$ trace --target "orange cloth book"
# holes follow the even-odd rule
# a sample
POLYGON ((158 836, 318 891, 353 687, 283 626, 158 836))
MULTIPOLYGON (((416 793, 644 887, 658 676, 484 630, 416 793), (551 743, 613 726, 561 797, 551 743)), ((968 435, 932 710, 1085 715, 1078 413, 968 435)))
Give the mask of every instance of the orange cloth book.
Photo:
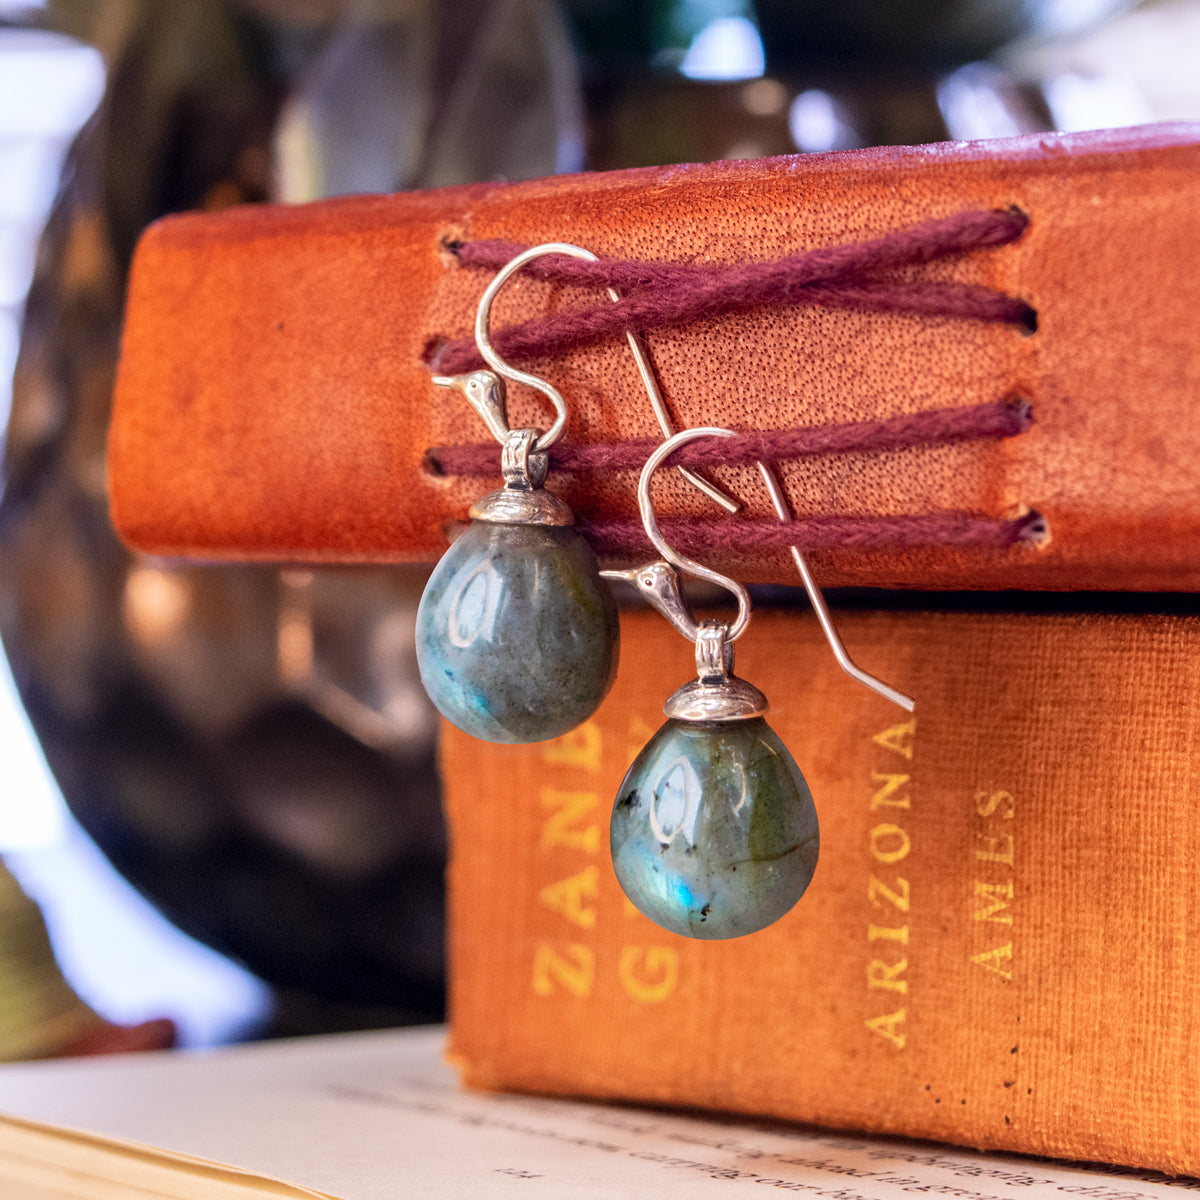
POLYGON ((1200 1174, 1200 902, 1194 880, 1200 849, 1196 780, 1200 777, 1200 618, 1192 616, 893 612, 842 613, 840 627, 858 662, 918 698, 915 720, 842 676, 809 613, 759 612, 738 647, 738 674, 765 690, 773 706, 768 718, 809 779, 821 822, 821 855, 813 885, 788 916, 758 935, 724 942, 698 942, 659 930, 624 901, 608 861, 608 816, 625 768, 659 723, 665 695, 693 675, 691 647, 653 613, 623 614, 622 673, 596 718, 561 740, 523 747, 485 745, 446 727, 441 757, 451 838, 452 1057, 469 1085, 734 1111, 1007 1150, 1200 1174))
MULTIPOLYGON (((898 272, 888 279, 983 284, 1037 309, 1037 332, 975 320, 805 305, 740 312, 653 332, 648 345, 677 424, 766 430, 895 417, 1021 397, 1032 405, 1033 426, 1009 439, 814 458, 784 464, 783 478, 797 516, 885 517, 953 511, 1004 520, 1035 509, 1048 520, 1049 541, 997 551, 940 545, 816 552, 812 564, 821 583, 932 588, 1198 589, 1200 581, 1200 425, 1193 417, 1200 381, 1200 273, 1193 268, 1200 210, 1200 125, 1168 125, 1132 130, 636 170, 386 197, 355 197, 291 209, 266 206, 167 218, 144 235, 133 268, 109 449, 113 515, 125 540, 148 553, 213 558, 325 561, 431 561, 489 481, 434 476, 423 464, 427 448, 488 440, 463 399, 431 386, 426 351, 444 339, 468 335, 487 273, 456 266, 448 240, 573 241, 606 258, 733 265, 863 241, 967 211, 1021 208, 1031 223, 1014 243, 898 272)), ((583 445, 658 435, 624 340, 612 338, 524 366, 558 385, 569 405, 568 439, 583 445)), ((554 484, 582 518, 634 517, 634 471, 556 476, 554 484)), ((595 291, 518 278, 497 299, 497 325, 598 302, 595 291)), ((740 578, 795 583, 787 551, 733 548, 705 561, 740 578)), ((758 517, 771 510, 752 466, 714 472, 758 517)), ((661 514, 720 516, 689 488, 663 475, 661 514)), ((513 388, 512 421, 547 425, 541 399, 526 388, 513 388)))

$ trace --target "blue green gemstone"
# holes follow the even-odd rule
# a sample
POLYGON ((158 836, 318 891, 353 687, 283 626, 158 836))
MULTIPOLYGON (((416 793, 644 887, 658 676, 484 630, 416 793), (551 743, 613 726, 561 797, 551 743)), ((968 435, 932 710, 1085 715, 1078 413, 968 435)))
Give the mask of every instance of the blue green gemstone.
POLYGON ((571 526, 503 524, 477 520, 455 541, 433 571, 419 605, 416 627, 416 649, 422 682, 438 710, 459 729, 485 741, 501 743, 530 743, 561 736, 591 716, 611 687, 617 665, 619 632, 616 607, 590 547, 571 526))
POLYGON ((784 916, 803 895, 815 872, 819 842, 817 816, 809 788, 787 749, 762 717, 722 722, 666 721, 635 760, 619 789, 611 819, 611 851, 617 877, 627 897, 645 916, 670 931, 697 938, 724 939, 756 932, 784 916))

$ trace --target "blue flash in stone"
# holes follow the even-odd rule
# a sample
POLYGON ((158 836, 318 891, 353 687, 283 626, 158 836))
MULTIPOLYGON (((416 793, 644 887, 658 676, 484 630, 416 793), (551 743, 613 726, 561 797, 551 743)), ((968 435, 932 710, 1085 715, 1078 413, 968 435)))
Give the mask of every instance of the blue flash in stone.
POLYGON ((417 612, 416 648, 421 679, 437 709, 458 728, 480 739, 501 743, 531 743, 560 736, 591 717, 609 690, 616 673, 619 633, 616 609, 589 545, 571 528, 575 519, 567 505, 544 489, 549 449, 565 429, 567 410, 561 394, 548 382, 503 362, 490 342, 489 323, 491 301, 510 274, 543 253, 595 260, 593 253, 566 243, 548 243, 521 251, 499 270, 482 294, 475 320, 475 345, 490 369, 454 376, 433 376, 433 384, 460 392, 501 445, 501 469, 506 486, 481 498, 471 509, 472 525, 435 567, 417 612), (556 414, 548 430, 509 427, 505 380, 519 382, 541 392, 556 414))
POLYGON ((695 938, 724 939, 756 932, 784 916, 804 893, 815 872, 819 842, 817 816, 809 788, 789 752, 762 716, 718 721, 668 720, 636 758, 619 790, 612 814, 610 842, 614 867, 624 893, 642 913, 667 930, 695 938))
MULTIPOLYGON (((763 693, 734 674, 734 644, 750 621, 750 597, 743 585, 671 549, 660 532, 649 493, 652 471, 684 443, 700 437, 733 437, 731 430, 699 426, 670 436, 648 457, 638 482, 638 506, 648 538, 663 558, 632 570, 607 572, 630 583, 695 646, 697 678, 674 691, 663 707, 668 719, 634 761, 618 791, 611 818, 610 845, 616 876, 627 897, 645 916, 671 932, 702 939, 724 939, 755 933, 784 916, 803 895, 815 874, 819 845, 818 823, 811 793, 792 756, 763 718, 769 706, 763 693), (737 599, 738 615, 730 624, 694 620, 682 592, 680 571, 727 589, 737 599)), ((832 644, 840 648, 816 585, 808 589, 832 644)), ((773 476, 763 467, 777 513, 787 509, 773 476)), ((812 581, 798 550, 793 553, 807 587, 812 581)))
POLYGON ((417 614, 416 647, 422 682, 438 710, 459 729, 484 741, 528 744, 562 735, 592 715, 612 685, 618 658, 617 610, 588 544, 570 525, 512 524, 475 520, 438 563, 425 589, 417 614))
POLYGON ((547 468, 547 454, 535 450, 539 434, 535 429, 506 429, 501 379, 487 371, 439 381, 462 390, 502 441, 501 467, 506 486, 483 497, 469 510, 473 521, 437 564, 423 592, 416 619, 416 649, 421 680, 436 707, 451 723, 472 736, 495 743, 531 743, 560 736, 590 718, 611 687, 617 667, 619 630, 616 606, 600 574, 593 551, 573 527, 574 517, 566 503, 542 487, 547 468))

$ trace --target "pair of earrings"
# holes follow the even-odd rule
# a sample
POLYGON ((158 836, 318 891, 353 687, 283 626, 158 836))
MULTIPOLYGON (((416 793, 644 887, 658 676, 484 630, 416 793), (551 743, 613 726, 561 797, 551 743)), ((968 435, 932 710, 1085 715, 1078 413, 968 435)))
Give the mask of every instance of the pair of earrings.
MULTIPOLYGON (((492 299, 510 275, 535 256, 554 253, 594 260, 594 254, 563 242, 527 249, 505 265, 483 293, 475 322, 475 341, 489 369, 433 382, 462 391, 501 446, 504 487, 485 496, 471 508, 472 524, 435 567, 418 608, 416 643, 421 678, 436 707, 459 729, 487 741, 521 744, 554 738, 579 725, 599 707, 615 677, 619 638, 616 608, 601 576, 629 581, 695 646, 697 678, 672 693, 663 709, 668 719, 633 762, 617 794, 609 837, 616 874, 627 897, 646 916, 668 930, 696 938, 721 939, 752 933, 778 920, 801 898, 815 871, 820 837, 811 792, 790 753, 764 719, 768 702, 759 690, 733 674, 733 644, 750 620, 750 600, 743 586, 676 552, 661 536, 649 494, 652 473, 681 443, 705 436, 732 436, 731 430, 699 427, 670 436, 648 459, 638 483, 638 505, 647 534, 663 559, 636 570, 601 572, 589 545, 571 528, 574 518, 564 502, 544 490, 548 449, 565 428, 566 405, 551 384, 503 363, 490 344, 488 321, 492 299), (504 378, 534 386, 552 402, 557 416, 549 430, 508 429, 504 378), (681 571, 729 589, 739 604, 733 623, 695 621, 682 595, 681 571)), ((799 551, 792 553, 839 663, 858 679, 909 708, 912 702, 850 664, 799 551)), ((772 476, 762 468, 778 511, 782 496, 772 476)), ((646 367, 631 336, 641 375, 656 400, 646 367)))

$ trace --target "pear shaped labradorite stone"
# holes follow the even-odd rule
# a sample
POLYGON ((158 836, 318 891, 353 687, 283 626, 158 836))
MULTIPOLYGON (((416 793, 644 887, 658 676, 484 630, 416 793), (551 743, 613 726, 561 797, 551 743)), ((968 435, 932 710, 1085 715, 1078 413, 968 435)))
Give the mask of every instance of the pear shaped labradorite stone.
POLYGON ((528 743, 558 737, 590 717, 611 687, 617 666, 619 629, 615 604, 599 573, 594 553, 571 526, 503 524, 476 520, 451 546, 430 577, 419 606, 416 624, 416 649, 422 682, 438 710, 461 730, 483 740, 500 743, 528 743))
POLYGON ((611 820, 611 850, 617 877, 627 897, 644 915, 668 930, 698 939, 725 939, 758 931, 786 914, 804 893, 816 869, 819 843, 817 817, 811 794, 791 754, 762 717, 722 722, 667 721, 634 761, 618 792, 611 820))

